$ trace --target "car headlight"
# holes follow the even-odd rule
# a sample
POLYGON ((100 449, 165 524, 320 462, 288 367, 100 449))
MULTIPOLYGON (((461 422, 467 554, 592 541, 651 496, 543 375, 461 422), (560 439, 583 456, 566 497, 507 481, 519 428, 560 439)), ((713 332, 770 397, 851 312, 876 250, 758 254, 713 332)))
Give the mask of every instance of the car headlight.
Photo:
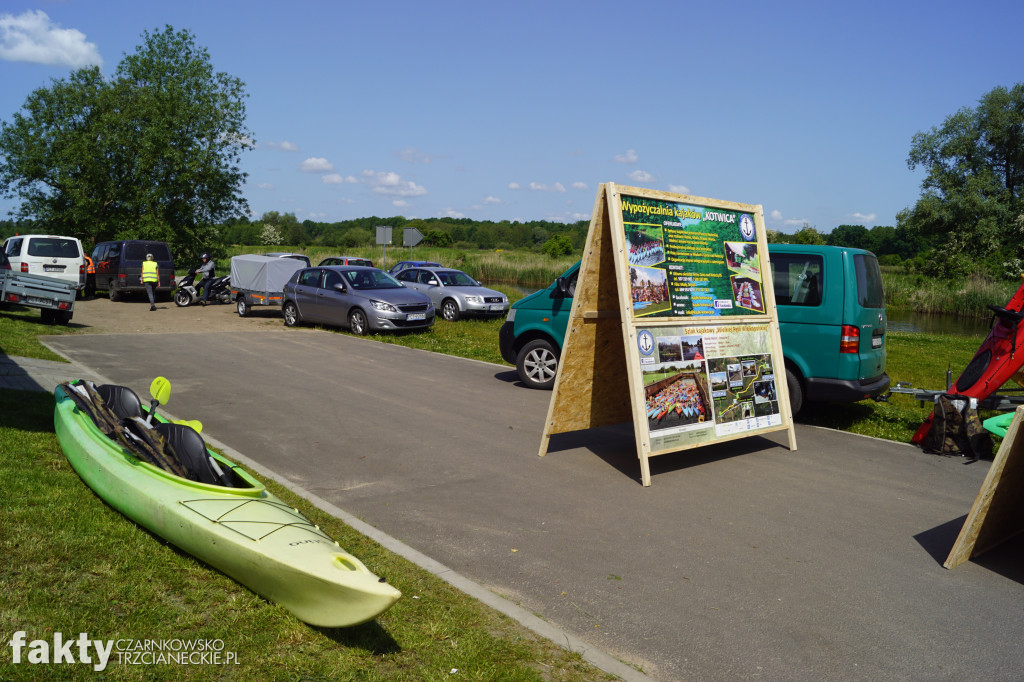
POLYGON ((478 296, 465 296, 465 300, 469 303, 476 303, 478 304, 483 302, 482 297, 478 296))
POLYGON ((386 312, 391 312, 396 313, 400 311, 394 305, 381 301, 371 300, 371 305, 378 310, 386 312))

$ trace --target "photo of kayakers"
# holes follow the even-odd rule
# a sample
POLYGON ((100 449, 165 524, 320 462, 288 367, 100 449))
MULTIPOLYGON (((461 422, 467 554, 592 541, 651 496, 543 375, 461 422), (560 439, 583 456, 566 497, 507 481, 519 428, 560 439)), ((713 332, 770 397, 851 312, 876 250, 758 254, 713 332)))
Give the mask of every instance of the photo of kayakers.
POLYGON ((628 261, 631 265, 650 266, 665 262, 665 251, 662 232, 661 228, 648 226, 640 227, 628 226, 625 230, 626 243, 628 252, 628 261))
POLYGON ((638 316, 659 314, 670 310, 669 291, 667 280, 667 271, 655 268, 630 266, 631 290, 634 314, 638 316))
POLYGON ((649 430, 659 431, 700 427, 713 422, 705 362, 700 361, 663 363, 644 370, 643 379, 645 390, 645 406, 649 430))
POLYGON ((708 360, 708 372, 712 379, 714 408, 719 424, 754 417, 778 414, 779 408, 771 355, 766 354, 740 357, 714 358, 708 360))
POLYGON ((744 277, 731 276, 731 280, 734 300, 737 306, 759 313, 765 312, 764 301, 760 282, 744 277))

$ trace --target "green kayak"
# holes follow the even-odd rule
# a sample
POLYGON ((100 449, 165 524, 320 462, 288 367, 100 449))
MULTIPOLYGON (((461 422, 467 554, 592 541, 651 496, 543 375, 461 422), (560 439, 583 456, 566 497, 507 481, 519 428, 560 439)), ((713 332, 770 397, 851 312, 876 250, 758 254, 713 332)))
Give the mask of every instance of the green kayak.
MULTIPOLYGON (((66 457, 85 483, 103 500, 135 522, 224 573, 268 599, 276 601, 304 622, 321 627, 346 627, 372 620, 392 606, 402 594, 369 571, 363 564, 300 513, 269 492, 245 470, 203 446, 204 458, 219 473, 218 483, 191 480, 161 468, 124 444, 127 439, 113 440, 89 414, 93 405, 82 403, 83 382, 56 387, 55 430, 66 457)), ((157 415, 154 426, 173 427, 157 415)), ((129 390, 136 404, 139 399, 129 390)))
POLYGON ((1008 429, 1015 415, 1015 412, 1008 412, 986 419, 983 423, 983 427, 987 430, 1001 437, 1005 437, 1008 429))

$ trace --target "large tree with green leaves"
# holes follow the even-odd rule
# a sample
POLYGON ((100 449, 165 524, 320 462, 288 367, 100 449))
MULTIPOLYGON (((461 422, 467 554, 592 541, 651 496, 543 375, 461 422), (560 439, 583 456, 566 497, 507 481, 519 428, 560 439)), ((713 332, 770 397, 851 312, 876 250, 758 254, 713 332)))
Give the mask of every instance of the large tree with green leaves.
POLYGON ((1024 255, 1024 239, 1019 220, 1024 212, 1024 86, 1023 82, 1011 88, 997 87, 984 95, 976 108, 964 108, 947 118, 942 126, 914 135, 908 162, 910 169, 922 168, 926 174, 922 186, 922 195, 914 207, 900 212, 897 224, 929 240, 933 248, 929 262, 933 274, 952 276, 963 275, 978 263, 985 263, 993 270, 1003 266, 1009 270, 1015 269, 1024 255))
POLYGON ((254 145, 245 125, 245 89, 241 80, 213 69, 207 50, 198 46, 192 33, 167 27, 163 31, 143 33, 143 44, 124 57, 109 80, 95 67, 81 69, 30 94, 22 109, 8 122, 0 122, 0 188, 8 198, 21 199, 18 217, 36 219, 46 230, 77 236, 87 243, 110 238, 147 238, 167 241, 186 254, 205 249, 216 241, 215 224, 244 213, 248 206, 241 192, 246 176, 239 167, 241 153, 254 145))

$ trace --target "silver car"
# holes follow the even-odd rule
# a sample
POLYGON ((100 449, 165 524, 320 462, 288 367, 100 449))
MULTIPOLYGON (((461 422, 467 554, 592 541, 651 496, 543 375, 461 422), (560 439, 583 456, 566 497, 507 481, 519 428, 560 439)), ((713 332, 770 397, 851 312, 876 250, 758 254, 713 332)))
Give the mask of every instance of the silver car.
POLYGON ((454 321, 465 315, 502 316, 507 315, 510 305, 508 298, 500 292, 486 288, 462 271, 440 267, 413 267, 401 271, 394 277, 406 287, 422 292, 428 296, 445 320, 454 321))
POLYGON ((371 331, 385 331, 426 329, 434 325, 435 313, 430 298, 419 292, 407 289, 381 269, 359 266, 328 266, 302 269, 297 271, 283 287, 283 316, 287 327, 307 322, 347 327, 355 334, 361 335, 371 331))

